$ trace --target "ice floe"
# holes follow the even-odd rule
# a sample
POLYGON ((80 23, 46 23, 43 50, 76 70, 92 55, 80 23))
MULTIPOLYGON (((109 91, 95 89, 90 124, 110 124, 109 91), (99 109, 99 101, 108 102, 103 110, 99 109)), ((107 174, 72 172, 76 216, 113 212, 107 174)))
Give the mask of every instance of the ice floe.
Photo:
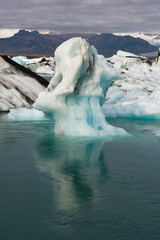
POLYGON ((31 121, 44 120, 45 118, 44 113, 36 109, 32 108, 33 109, 22 108, 18 108, 16 109, 11 109, 9 113, 8 112, 8 117, 10 120, 19 121, 31 121))

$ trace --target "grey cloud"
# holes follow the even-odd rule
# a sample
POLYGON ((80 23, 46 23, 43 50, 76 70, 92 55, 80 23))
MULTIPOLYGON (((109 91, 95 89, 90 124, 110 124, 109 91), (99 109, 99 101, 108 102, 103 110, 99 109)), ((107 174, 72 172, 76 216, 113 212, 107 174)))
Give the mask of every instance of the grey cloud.
POLYGON ((159 0, 152 0, 152 2, 148 0, 111 0, 113 1, 105 0, 36 0, 0 0, 1 5, 0 12, 0 28, 21 28, 42 30, 47 29, 59 32, 128 32, 132 31, 153 32, 160 32, 159 22, 160 18, 159 10, 160 8, 160 4, 159 0))

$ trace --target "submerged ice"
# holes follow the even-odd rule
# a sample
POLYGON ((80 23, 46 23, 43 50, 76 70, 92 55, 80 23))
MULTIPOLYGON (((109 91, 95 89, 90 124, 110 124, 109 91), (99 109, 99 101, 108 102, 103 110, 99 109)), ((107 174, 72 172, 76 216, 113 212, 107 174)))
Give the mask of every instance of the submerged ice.
POLYGON ((105 100, 106 91, 109 87, 113 80, 117 79, 117 75, 116 72, 110 63, 107 63, 104 57, 97 54, 96 49, 88 44, 83 38, 72 38, 59 46, 55 52, 55 60, 56 64, 55 73, 46 91, 39 94, 39 96, 34 105, 37 109, 53 114, 53 118, 55 122, 54 132, 58 134, 77 136, 97 136, 127 134, 124 130, 112 126, 106 122, 105 117, 101 109, 101 107, 105 100))

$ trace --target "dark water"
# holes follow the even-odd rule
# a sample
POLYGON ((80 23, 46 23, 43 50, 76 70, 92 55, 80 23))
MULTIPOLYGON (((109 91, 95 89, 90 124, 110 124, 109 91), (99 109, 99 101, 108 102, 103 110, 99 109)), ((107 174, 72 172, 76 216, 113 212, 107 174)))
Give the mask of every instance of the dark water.
POLYGON ((117 138, 104 141, 97 141, 93 140, 57 137, 52 134, 53 126, 50 121, 42 122, 10 122, 6 119, 6 115, 0 115, 0 240, 51 240, 67 239, 86 240, 90 239, 101 240, 105 239, 114 240, 155 240, 160 239, 160 142, 156 134, 160 133, 160 122, 149 122, 125 120, 118 120, 110 121, 115 125, 124 127, 128 131, 135 136, 128 139, 117 138))
POLYGON ((154 52, 152 52, 141 54, 140 55, 140 56, 151 57, 157 57, 158 55, 158 51, 154 52))
POLYGON ((40 74, 39 75, 45 79, 46 79, 49 83, 52 77, 52 75, 40 74))

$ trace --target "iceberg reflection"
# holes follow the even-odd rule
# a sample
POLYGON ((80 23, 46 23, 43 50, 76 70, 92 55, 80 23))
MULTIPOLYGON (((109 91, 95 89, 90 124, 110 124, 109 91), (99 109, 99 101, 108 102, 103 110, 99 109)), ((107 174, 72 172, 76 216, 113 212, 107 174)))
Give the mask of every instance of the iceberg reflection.
POLYGON ((57 208, 61 210, 65 210, 79 207, 86 204, 90 203, 93 199, 95 195, 99 195, 102 190, 104 186, 108 176, 106 163, 104 158, 103 151, 104 141, 93 140, 91 141, 82 139, 63 137, 64 138, 51 135, 46 135, 39 143, 36 154, 37 156, 38 166, 41 170, 41 171, 49 173, 53 179, 54 193, 54 199, 57 205, 57 208))

